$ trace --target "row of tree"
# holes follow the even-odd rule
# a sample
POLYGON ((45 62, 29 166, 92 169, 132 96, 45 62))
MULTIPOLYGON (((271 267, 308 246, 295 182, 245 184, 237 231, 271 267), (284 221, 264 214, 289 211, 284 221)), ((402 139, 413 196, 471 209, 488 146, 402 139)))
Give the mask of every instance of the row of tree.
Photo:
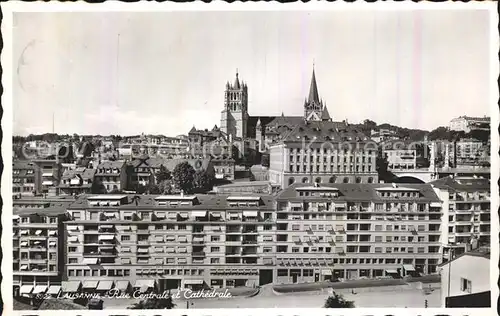
MULTIPOLYGON (((201 193, 205 193, 212 190, 214 182, 214 176, 201 169, 196 171, 188 162, 182 162, 177 165, 171 173, 165 166, 161 165, 155 176, 155 183, 150 183, 146 185, 137 184, 135 188, 136 193, 141 194, 145 193, 152 194, 170 194, 182 191, 186 194, 201 193)), ((102 194, 107 192, 103 184, 97 179, 93 183, 91 190, 92 194, 102 194)), ((116 190, 111 193, 120 193, 116 190)))

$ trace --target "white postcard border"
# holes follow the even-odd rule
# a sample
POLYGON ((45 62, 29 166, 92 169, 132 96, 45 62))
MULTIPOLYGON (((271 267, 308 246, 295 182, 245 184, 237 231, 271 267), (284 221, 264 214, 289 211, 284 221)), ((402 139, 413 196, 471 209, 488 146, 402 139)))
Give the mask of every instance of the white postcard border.
MULTIPOLYGON (((231 4, 223 2, 203 3, 130 3, 108 2, 102 4, 41 2, 8 2, 2 4, 3 18, 1 27, 4 44, 1 57, 3 71, 2 82, 4 89, 2 100, 3 111, 2 124, 3 135, 2 154, 4 165, 1 189, 4 207, 2 214, 2 244, 3 258, 1 267, 3 278, 1 286, 5 315, 67 315, 69 311, 13 311, 12 272, 12 220, 11 216, 12 194, 12 152, 13 98, 11 88, 13 84, 11 75, 14 70, 12 51, 13 12, 59 12, 78 11, 85 12, 108 11, 146 12, 155 11, 231 11, 235 10, 262 11, 288 10, 293 11, 312 10, 413 10, 417 9, 434 10, 462 10, 479 9, 490 10, 490 42, 491 46, 490 55, 491 70, 490 77, 490 92, 492 129, 491 142, 492 146, 491 169, 491 231, 496 233, 491 234, 491 245, 499 245, 499 226, 498 209, 500 205, 498 180, 500 176, 500 160, 498 154, 500 143, 497 129, 500 121, 497 102, 499 98, 497 81, 500 70, 498 60, 498 18, 495 1, 461 3, 448 1, 437 3, 425 2, 417 3, 409 2, 401 3, 392 2, 368 3, 359 1, 352 3, 338 1, 334 3, 318 2, 283 4, 279 3, 244 3, 236 2, 231 4)), ((451 309, 441 308, 363 308, 336 310, 332 309, 288 309, 284 308, 268 309, 226 309, 214 310, 194 309, 190 310, 176 309, 167 311, 169 315, 233 315, 237 314, 252 315, 258 314, 291 316, 300 315, 428 315, 466 315, 470 316, 497 315, 496 307, 499 294, 497 283, 499 278, 498 262, 499 254, 499 247, 491 247, 491 308, 455 308, 451 309)), ((167 314, 166 310, 109 310, 95 311, 84 310, 80 311, 71 311, 71 315, 158 315, 167 314)))

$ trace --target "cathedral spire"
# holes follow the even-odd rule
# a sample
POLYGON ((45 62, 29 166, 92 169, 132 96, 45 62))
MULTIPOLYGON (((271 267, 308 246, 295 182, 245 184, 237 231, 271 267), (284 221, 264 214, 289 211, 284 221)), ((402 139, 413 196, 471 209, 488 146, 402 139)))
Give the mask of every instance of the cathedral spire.
POLYGON ((320 104, 319 96, 318 91, 315 75, 315 71, 314 66, 313 64, 313 70, 310 88, 308 101, 310 104, 313 103, 320 104))
POLYGON ((238 69, 236 69, 236 76, 234 86, 235 89, 240 89, 240 84, 238 76, 239 76, 238 71, 238 69))

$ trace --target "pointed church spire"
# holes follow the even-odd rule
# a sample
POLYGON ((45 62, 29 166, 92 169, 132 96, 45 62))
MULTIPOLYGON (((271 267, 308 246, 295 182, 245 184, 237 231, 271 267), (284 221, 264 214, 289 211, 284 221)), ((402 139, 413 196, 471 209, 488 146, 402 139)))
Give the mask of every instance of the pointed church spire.
POLYGON ((324 121, 330 121, 331 119, 330 115, 326 106, 325 104, 323 111, 322 112, 321 120, 324 121))
POLYGON ((236 76, 234 86, 235 89, 240 89, 240 84, 238 76, 239 76, 238 71, 238 69, 236 69, 236 76))
POLYGON ((313 70, 310 88, 308 102, 311 103, 315 102, 313 103, 319 104, 320 102, 319 97, 316 80, 315 76, 315 72, 314 65, 313 66, 313 70))

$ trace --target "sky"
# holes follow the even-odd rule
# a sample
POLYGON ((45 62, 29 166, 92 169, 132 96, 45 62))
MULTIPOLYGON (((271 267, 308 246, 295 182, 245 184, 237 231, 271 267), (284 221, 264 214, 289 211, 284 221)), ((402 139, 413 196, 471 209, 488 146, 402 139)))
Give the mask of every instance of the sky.
POLYGON ((13 135, 22 135, 53 132, 61 134, 161 134, 171 136, 186 134, 194 126, 200 129, 220 125, 226 81, 234 81, 236 70, 249 87, 249 115, 303 115, 303 102, 308 93, 314 63, 320 97, 325 101, 333 120, 358 123, 366 119, 407 127, 431 130, 439 126, 447 126, 450 119, 461 115, 478 116, 489 115, 490 104, 489 77, 490 65, 488 12, 483 10, 411 11, 358 11, 166 12, 15 13, 13 35, 13 96, 14 116, 13 135))

